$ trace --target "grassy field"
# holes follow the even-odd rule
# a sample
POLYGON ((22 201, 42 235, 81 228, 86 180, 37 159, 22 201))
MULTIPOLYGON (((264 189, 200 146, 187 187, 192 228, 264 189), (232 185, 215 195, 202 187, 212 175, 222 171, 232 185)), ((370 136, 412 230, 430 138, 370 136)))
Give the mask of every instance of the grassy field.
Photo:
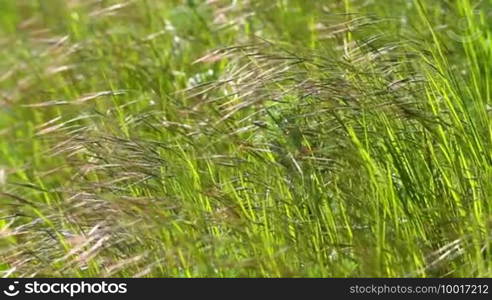
POLYGON ((0 0, 0 276, 107 277, 492 277, 492 2, 488 0, 334 0, 318 1, 296 0, 190 0, 186 1, 158 0, 0 0))

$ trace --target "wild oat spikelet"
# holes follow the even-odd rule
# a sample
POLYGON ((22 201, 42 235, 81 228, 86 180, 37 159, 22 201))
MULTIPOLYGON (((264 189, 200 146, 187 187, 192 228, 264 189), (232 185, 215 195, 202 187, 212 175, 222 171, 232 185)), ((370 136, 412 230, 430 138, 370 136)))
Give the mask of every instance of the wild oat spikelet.
POLYGON ((0 168, 0 186, 5 185, 6 181, 6 172, 4 168, 0 168))

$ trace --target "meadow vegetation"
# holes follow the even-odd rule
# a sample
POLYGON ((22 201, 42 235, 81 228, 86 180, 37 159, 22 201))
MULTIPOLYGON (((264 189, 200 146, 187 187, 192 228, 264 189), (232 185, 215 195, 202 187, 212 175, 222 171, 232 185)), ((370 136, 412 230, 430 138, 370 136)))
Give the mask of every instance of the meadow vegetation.
POLYGON ((207 0, 129 0, 0 0, 0 276, 107 277, 492 277, 492 1, 488 0, 325 0, 207 0))

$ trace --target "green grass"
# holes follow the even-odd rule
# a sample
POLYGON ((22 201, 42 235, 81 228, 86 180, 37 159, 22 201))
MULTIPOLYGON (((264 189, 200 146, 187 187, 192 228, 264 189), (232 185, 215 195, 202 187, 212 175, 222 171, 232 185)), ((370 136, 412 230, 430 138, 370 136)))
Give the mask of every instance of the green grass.
POLYGON ((0 0, 0 276, 106 277, 492 277, 492 22, 492 2, 467 0, 317 1, 293 0, 261 1, 160 1, 0 0))

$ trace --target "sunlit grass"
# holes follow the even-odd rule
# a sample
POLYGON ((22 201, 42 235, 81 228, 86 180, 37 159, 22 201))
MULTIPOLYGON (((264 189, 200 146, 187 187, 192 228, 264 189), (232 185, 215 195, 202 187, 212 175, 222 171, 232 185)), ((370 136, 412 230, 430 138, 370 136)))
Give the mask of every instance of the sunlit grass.
POLYGON ((2 276, 231 277, 382 277, 483 277, 492 275, 491 256, 492 199, 491 50, 491 2, 455 1, 233 1, 24 1, 0 0, 0 243, 0 269, 2 276))

